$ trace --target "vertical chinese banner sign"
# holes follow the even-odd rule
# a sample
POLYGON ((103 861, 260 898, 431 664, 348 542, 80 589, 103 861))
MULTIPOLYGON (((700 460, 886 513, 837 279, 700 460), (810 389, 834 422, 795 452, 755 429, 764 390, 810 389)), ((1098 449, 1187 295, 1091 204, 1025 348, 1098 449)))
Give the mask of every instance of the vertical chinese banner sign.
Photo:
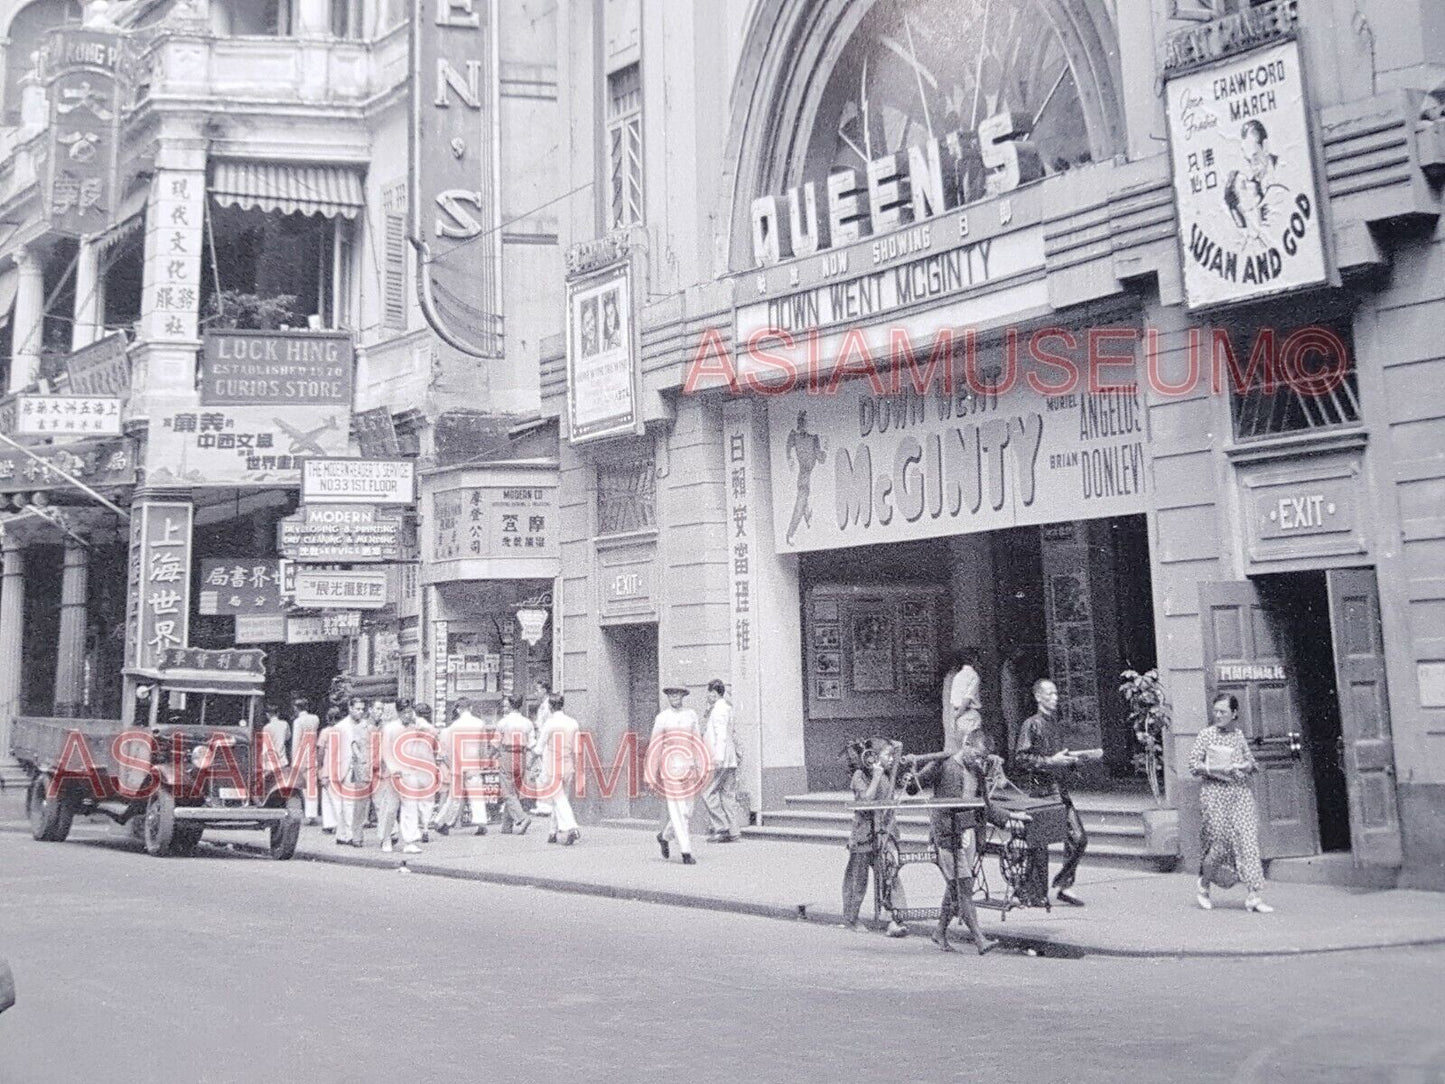
POLYGON ((157 669, 164 649, 188 645, 188 628, 193 509, 189 502, 145 502, 140 502, 132 508, 127 615, 126 665, 136 669, 157 669))
POLYGON ((120 98, 117 74, 121 38, 114 34, 87 29, 63 28, 52 33, 46 45, 47 93, 50 107, 48 161, 45 177, 45 199, 51 230, 75 236, 97 232, 111 225, 118 205, 118 171, 120 98))
POLYGON ((751 402, 730 402, 724 406, 723 431, 724 475, 727 513, 726 526, 730 624, 732 694, 739 745, 744 752, 744 786, 753 791, 752 801, 758 801, 761 782, 760 758, 750 753, 758 747, 756 736, 761 717, 761 683, 756 646, 754 597, 757 532, 751 518, 751 508, 761 507, 749 498, 759 454, 755 444, 751 402))

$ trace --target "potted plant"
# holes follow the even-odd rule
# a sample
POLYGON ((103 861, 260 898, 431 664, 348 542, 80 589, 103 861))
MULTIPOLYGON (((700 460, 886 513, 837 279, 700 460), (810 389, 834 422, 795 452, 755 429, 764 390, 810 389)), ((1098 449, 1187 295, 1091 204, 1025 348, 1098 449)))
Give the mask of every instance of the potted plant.
POLYGON ((1163 749, 1164 734, 1172 721, 1172 710, 1157 670, 1153 669, 1141 672, 1126 668, 1121 674, 1120 693, 1128 705, 1129 718, 1141 750, 1135 759, 1148 780, 1156 805, 1163 805, 1164 766, 1163 749))
POLYGON ((296 295, 282 294, 267 296, 235 290, 222 290, 209 298, 203 323, 213 329, 240 330, 275 330, 285 327, 293 327, 305 322, 293 310, 298 299, 296 295))

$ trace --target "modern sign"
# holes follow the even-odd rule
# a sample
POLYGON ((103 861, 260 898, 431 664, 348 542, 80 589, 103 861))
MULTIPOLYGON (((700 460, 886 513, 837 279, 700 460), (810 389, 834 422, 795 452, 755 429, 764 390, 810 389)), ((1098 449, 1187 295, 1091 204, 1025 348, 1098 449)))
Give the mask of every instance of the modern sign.
POLYGON ((19 436, 120 436, 122 432, 121 419, 121 399, 114 397, 74 395, 45 395, 22 393, 16 399, 14 433, 19 436))
POLYGON ((360 610, 339 610, 317 614, 291 615, 286 618, 285 641, 292 644, 339 641, 360 631, 360 610))
POLYGON ((497 28, 498 0, 439 0, 413 5, 411 69, 412 97, 409 188, 413 210, 412 238, 417 250, 421 304, 428 321, 446 343, 473 356, 500 356, 504 345, 500 309, 501 223, 497 194, 501 189, 498 143, 499 60, 497 28))
POLYGON ((1238 302, 1325 283, 1329 276, 1322 205, 1318 197, 1306 90, 1297 41, 1288 41, 1171 78, 1166 85, 1166 102, 1187 301, 1191 309, 1238 302))
POLYGON ((626 260, 603 270, 567 282, 567 383, 570 439, 574 444, 594 439, 640 433, 638 344, 634 324, 630 263, 626 260))
POLYGON ((350 406, 341 404, 227 406, 201 406, 195 394, 167 397, 154 403, 147 440, 146 475, 147 484, 163 486, 298 485, 303 461, 311 457, 344 456, 349 440, 350 406))
POLYGON ((67 26, 52 32, 46 44, 44 66, 48 78, 47 95, 50 106, 47 166, 43 192, 51 230, 75 236, 98 232, 112 223, 118 204, 119 125, 121 109, 119 70, 122 39, 113 33, 67 26))
POLYGON ((69 389, 71 394, 126 397, 130 388, 130 366, 127 351, 127 338, 123 332, 114 332, 70 354, 65 363, 69 381, 69 389))
POLYGON ((204 333, 200 358, 200 401, 203 406, 230 405, 328 405, 349 407, 352 400, 354 351, 350 332, 223 330, 204 333))
POLYGON ((385 570, 326 570, 302 566, 296 568, 294 578, 295 604, 298 608, 309 609, 341 608, 359 610, 384 608, 388 601, 388 578, 385 570))
POLYGON ((360 503, 374 505, 411 505, 415 499, 415 462, 407 459, 393 460, 375 460, 352 458, 315 458, 306 460, 302 466, 302 502, 333 503, 360 503))
POLYGON ((558 558, 560 554, 556 487, 488 486, 439 491, 433 495, 433 514, 430 520, 431 553, 433 561, 449 561, 478 558, 558 558))
POLYGON ((199 563, 198 613, 204 616, 278 614, 283 612, 279 566, 275 558, 202 558, 199 563))
MULTIPOLYGON (((778 550, 794 552, 933 537, 1018 526, 1140 513, 1145 510, 1147 430, 1141 397, 1131 384, 1115 391, 1043 396, 1021 379, 1005 392, 979 394, 966 383, 953 394, 875 396, 868 381, 845 381, 832 396, 797 395, 769 402, 774 526, 778 550)), ((746 527, 747 506, 730 507, 731 537, 746 527)), ((981 367, 991 382, 1000 379, 997 368, 981 367)), ((1128 371, 1120 367, 1113 379, 1125 385, 1128 371)))
POLYGON ((126 632, 126 662, 130 667, 151 670, 158 668, 166 651, 187 646, 190 601, 193 506, 190 501, 178 502, 139 501, 132 508, 126 632))
POLYGON ((391 562, 400 560, 402 555, 404 522, 398 513, 382 516, 373 505, 306 505, 297 513, 281 519, 278 529, 278 546, 282 554, 297 561, 311 563, 391 562))

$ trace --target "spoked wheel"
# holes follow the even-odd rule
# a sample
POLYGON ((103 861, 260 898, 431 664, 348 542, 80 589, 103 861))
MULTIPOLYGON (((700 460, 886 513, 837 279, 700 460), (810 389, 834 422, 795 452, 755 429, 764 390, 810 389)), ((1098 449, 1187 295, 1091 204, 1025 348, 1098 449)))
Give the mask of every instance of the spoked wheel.
POLYGON ((174 795, 162 785, 156 789, 149 799, 145 810, 143 836, 147 852, 152 856, 165 857, 171 853, 176 829, 174 795))
POLYGON ((295 854, 304 817, 303 798, 299 795, 291 795, 285 802, 285 819, 272 825, 270 832, 270 853, 275 860, 288 860, 295 854))
POLYGON ((52 774, 40 773, 33 779, 27 792, 26 805, 33 838, 38 841, 59 842, 67 838, 72 823, 74 812, 74 801, 64 792, 52 794, 52 774))

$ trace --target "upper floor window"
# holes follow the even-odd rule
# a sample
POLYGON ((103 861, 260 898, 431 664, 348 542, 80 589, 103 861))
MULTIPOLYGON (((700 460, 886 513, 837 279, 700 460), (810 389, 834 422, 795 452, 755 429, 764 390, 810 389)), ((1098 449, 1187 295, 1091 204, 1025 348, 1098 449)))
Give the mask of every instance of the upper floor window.
POLYGON ((621 456, 599 460, 597 464, 597 534, 603 536, 653 528, 656 524, 656 471, 652 450, 648 447, 621 456))
POLYGON ((643 219, 643 139, 640 64, 634 63, 608 76, 608 132, 610 196, 608 227, 614 229, 641 223, 643 219))
POLYGON ((1226 382, 1230 396, 1234 438, 1240 442, 1293 433, 1357 424, 1362 418, 1350 318, 1278 327, 1263 321, 1232 329, 1216 338, 1213 349, 1216 379, 1226 382))

